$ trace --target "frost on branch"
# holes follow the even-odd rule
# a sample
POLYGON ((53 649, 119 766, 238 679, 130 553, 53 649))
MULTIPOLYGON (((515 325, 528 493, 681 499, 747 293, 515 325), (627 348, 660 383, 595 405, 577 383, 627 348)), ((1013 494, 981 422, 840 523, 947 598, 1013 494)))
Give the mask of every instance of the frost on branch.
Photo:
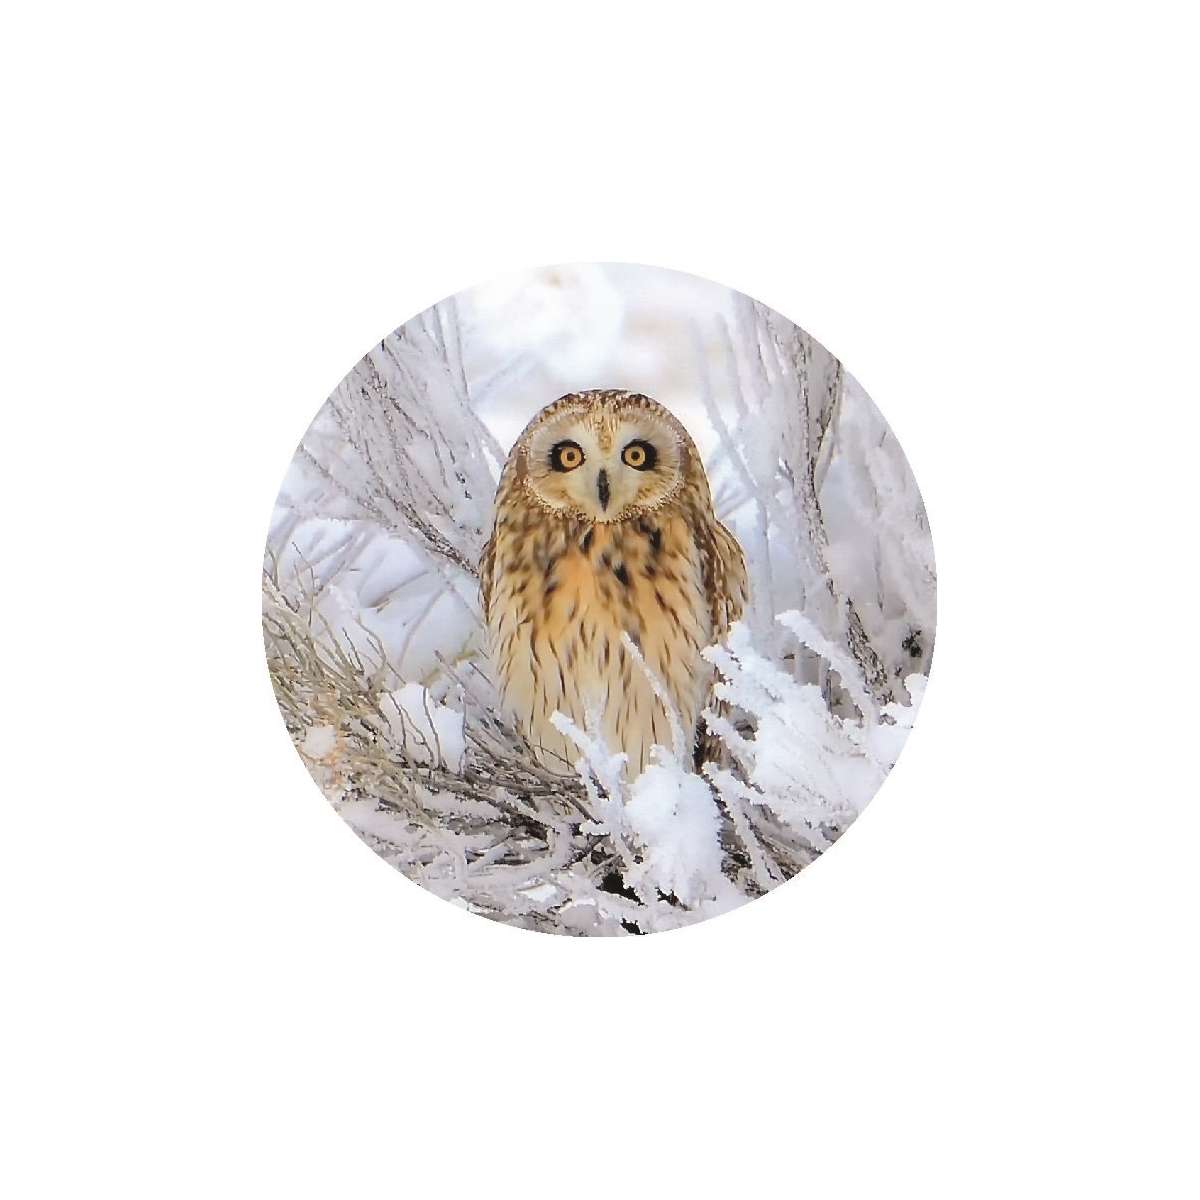
MULTIPOLYGON (((731 808, 740 806, 753 836, 743 840, 767 847, 767 875, 789 875, 834 841, 857 816, 893 766, 923 693, 924 677, 912 674, 903 681, 913 703, 888 702, 881 710, 867 691, 852 683, 853 715, 841 716, 828 705, 820 686, 803 682, 754 650, 748 627, 740 622, 731 630, 725 645, 705 652, 721 674, 716 694, 751 715, 754 737, 744 736, 728 722, 709 714, 709 720, 724 739, 740 771, 709 771, 718 793, 731 808), (789 847, 802 848, 797 855, 789 847)), ((800 612, 781 613, 778 623, 793 634, 798 644, 819 655, 833 649, 800 612)), ((841 651, 825 661, 831 671, 853 678, 853 667, 841 651)))
MULTIPOLYGON (((627 779, 622 755, 596 737, 600 722, 560 726, 580 750, 574 776, 544 771, 503 717, 485 660, 475 566, 490 528, 495 481, 507 453, 482 415, 512 406, 505 388, 533 386, 528 346, 507 363, 498 351, 486 305, 439 304, 384 340, 340 384, 305 435, 287 474, 269 534, 263 582, 264 635, 273 685, 292 740, 327 797, 361 838, 407 877, 473 912, 519 927, 579 935, 620 935, 676 928, 736 907, 792 876, 838 839, 893 765, 921 698, 935 618, 932 550, 919 495, 900 450, 874 406, 824 349, 771 311, 739 296, 725 313, 697 318, 692 329, 702 404, 717 435, 706 458, 719 514, 745 548, 752 585, 752 606, 724 644, 706 651, 719 676, 719 707, 705 716, 728 759, 696 775, 682 728, 639 777, 627 779)), ((573 388, 612 382, 591 359, 573 388)), ((549 398, 539 389, 521 402, 517 427, 549 398)))
POLYGON ((739 296, 732 316, 717 323, 712 336, 723 343, 724 378, 713 373, 705 393, 706 410, 722 437, 710 469, 721 519, 735 530, 754 568, 751 607, 746 619, 761 652, 787 661, 792 675, 819 685, 833 707, 843 707, 845 698, 830 681, 831 659, 806 643, 791 659, 775 615, 793 608, 802 611, 838 656, 846 654, 854 670, 841 673, 841 685, 865 688, 877 706, 906 699, 903 678, 927 671, 933 643, 936 585, 931 537, 921 497, 902 451, 879 411, 837 359, 791 322, 751 299, 739 296))

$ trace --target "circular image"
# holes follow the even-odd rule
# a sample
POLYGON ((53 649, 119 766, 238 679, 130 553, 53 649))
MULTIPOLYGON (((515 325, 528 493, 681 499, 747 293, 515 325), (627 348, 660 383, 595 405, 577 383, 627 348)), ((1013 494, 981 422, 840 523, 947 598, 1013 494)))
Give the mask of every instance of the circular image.
POLYGON ((475 913, 519 928, 573 935, 638 935, 687 926, 756 899, 792 877, 839 840, 893 767, 922 698, 933 646, 936 586, 932 540, 919 491, 901 449, 876 407, 837 359, 791 322, 746 296, 687 274, 628 264, 573 264, 542 269, 464 292, 413 318, 365 355, 320 409, 288 468, 267 539, 263 584, 266 657, 284 722, 316 784, 358 836, 408 878, 475 913))

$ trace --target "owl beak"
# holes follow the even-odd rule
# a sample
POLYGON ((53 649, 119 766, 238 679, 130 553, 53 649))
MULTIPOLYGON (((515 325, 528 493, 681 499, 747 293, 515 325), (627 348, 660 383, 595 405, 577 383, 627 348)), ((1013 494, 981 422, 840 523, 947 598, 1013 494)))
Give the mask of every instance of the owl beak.
POLYGON ((609 503, 610 495, 610 489, 608 476, 605 469, 601 469, 598 474, 598 494, 602 510, 606 511, 609 503))

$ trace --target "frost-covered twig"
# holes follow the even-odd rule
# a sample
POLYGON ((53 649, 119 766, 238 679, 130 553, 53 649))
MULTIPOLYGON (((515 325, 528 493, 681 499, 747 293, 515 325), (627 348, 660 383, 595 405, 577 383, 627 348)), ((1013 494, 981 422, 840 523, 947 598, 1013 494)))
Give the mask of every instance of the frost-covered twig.
MULTIPOLYGON (((895 679, 910 669, 914 630, 932 631, 932 613, 917 625, 901 623, 882 599, 880 575, 910 600, 932 595, 931 555, 917 548, 928 544, 919 494, 881 416, 836 359, 808 335, 761 304, 743 296, 720 332, 727 346, 728 376, 718 402, 711 387, 703 394, 707 412, 722 436, 715 472, 719 493, 727 497, 728 518, 755 563, 755 584, 746 618, 765 652, 778 653, 781 647, 770 625, 773 612, 799 608, 831 644, 841 644, 855 668, 849 690, 866 690, 877 709, 895 698, 895 679), (727 423, 722 407, 735 413, 734 424, 727 423)), ((838 704, 827 683, 828 660, 803 648, 793 660, 793 674, 821 686, 833 708, 838 704)))
POLYGON ((933 618, 933 561, 919 493, 877 412, 832 356, 767 309, 746 300, 709 339, 724 367, 701 376, 700 396, 720 442, 708 468, 722 517, 744 545, 751 576, 752 608, 709 657, 721 674, 719 712, 705 713, 709 731, 729 756, 695 774, 689 737, 631 638, 625 643, 668 713, 672 741, 632 780, 586 722, 580 762, 548 771, 504 715, 488 667, 477 599, 476 564, 491 521, 495 476, 506 455, 476 407, 481 391, 526 377, 534 362, 522 354, 473 372, 469 339, 454 301, 439 305, 380 343, 341 384, 306 434, 284 484, 268 545, 263 620, 272 681, 291 737, 328 797, 365 842, 412 879, 477 913, 527 928, 585 934, 657 931, 732 908, 794 874, 835 841, 890 768, 920 698, 933 618))

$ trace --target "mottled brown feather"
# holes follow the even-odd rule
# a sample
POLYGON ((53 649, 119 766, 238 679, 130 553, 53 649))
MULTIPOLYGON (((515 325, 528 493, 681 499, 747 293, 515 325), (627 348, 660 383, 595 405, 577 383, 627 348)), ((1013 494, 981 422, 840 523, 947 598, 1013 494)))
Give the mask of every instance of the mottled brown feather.
POLYGON ((715 518, 703 465, 685 428, 665 409, 643 395, 606 391, 567 395, 538 414, 522 434, 505 465, 497 495, 495 525, 480 562, 480 596, 503 702, 547 766, 568 771, 581 752, 550 723, 553 712, 562 712, 583 729, 593 707, 610 748, 626 752, 631 776, 649 764, 652 745, 672 746, 669 715, 621 637, 627 634, 670 699, 693 750, 713 675, 699 652, 724 634, 745 608, 748 587, 742 552, 733 536, 715 518), (617 473, 615 455, 630 432, 653 440, 663 461, 643 477, 619 476, 628 496, 615 520, 581 495, 582 471, 573 493, 529 457, 550 420, 553 432, 574 435, 617 473))

